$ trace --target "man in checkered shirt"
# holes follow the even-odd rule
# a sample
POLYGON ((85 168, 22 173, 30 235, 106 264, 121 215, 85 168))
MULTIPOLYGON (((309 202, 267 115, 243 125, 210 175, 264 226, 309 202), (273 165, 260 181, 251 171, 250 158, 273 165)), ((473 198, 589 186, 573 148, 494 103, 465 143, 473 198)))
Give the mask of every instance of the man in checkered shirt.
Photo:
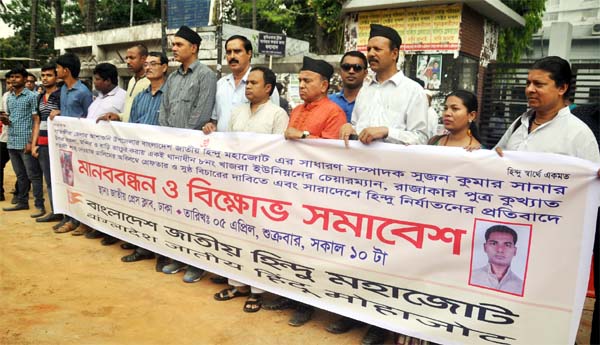
POLYGON ((2 116, 1 121, 10 128, 7 145, 12 166, 16 176, 18 185, 17 204, 12 207, 2 209, 6 211, 29 210, 28 198, 30 186, 33 186, 33 191, 37 212, 31 217, 38 217, 45 214, 42 181, 42 173, 38 161, 31 154, 32 129, 34 120, 39 121, 37 110, 37 94, 24 87, 28 73, 23 67, 13 69, 8 73, 13 89, 7 100, 8 116, 2 116))

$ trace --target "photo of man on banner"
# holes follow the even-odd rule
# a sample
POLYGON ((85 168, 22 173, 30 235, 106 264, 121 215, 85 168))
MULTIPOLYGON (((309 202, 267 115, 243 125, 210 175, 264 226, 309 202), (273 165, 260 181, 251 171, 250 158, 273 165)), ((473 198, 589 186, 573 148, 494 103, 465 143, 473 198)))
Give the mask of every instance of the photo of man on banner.
POLYGON ((523 296, 524 280, 529 249, 530 225, 490 222, 477 220, 475 228, 475 236, 469 284, 519 296, 523 296))

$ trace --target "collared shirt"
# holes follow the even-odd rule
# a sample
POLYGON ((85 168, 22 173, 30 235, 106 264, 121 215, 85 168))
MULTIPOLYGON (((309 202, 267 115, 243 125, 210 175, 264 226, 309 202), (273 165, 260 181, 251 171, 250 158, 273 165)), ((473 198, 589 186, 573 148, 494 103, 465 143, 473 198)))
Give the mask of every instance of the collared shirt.
POLYGON ((326 97, 323 97, 316 101, 299 105, 293 109, 290 118, 288 127, 310 132, 309 138, 315 138, 338 139, 340 127, 346 123, 346 117, 342 109, 336 104, 326 97))
POLYGON ((147 89, 150 85, 150 80, 145 76, 141 78, 136 80, 135 75, 129 80, 127 89, 126 94, 125 106, 123 112, 119 114, 122 122, 129 122, 129 118, 134 100, 138 94, 147 89))
POLYGON ((13 91, 9 96, 7 102, 7 107, 11 124, 7 144, 7 149, 23 149, 30 140, 32 135, 33 115, 37 115, 37 98, 38 94, 33 92, 26 88, 24 88, 22 92, 17 96, 13 91))
POLYGON ((129 119, 129 123, 138 123, 143 124, 158 125, 158 120, 162 96, 166 88, 164 82, 154 95, 152 93, 152 87, 150 86, 137 95, 134 100, 131 109, 131 113, 129 119))
POLYGON ((496 146, 505 150, 516 151, 539 152, 556 153, 580 158, 595 162, 600 162, 600 156, 598 144, 593 133, 587 125, 571 113, 568 106, 564 106, 552 120, 543 124, 530 133, 528 131, 531 119, 535 110, 530 110, 521 115, 507 130, 496 146))
POLYGON ((38 97, 38 113, 40 117, 39 136, 38 135, 37 145, 46 146, 48 145, 48 135, 47 131, 48 127, 48 118, 52 110, 60 109, 60 89, 57 89, 48 96, 46 92, 38 97))
POLYGON ((488 287, 494 289, 521 295, 523 291, 523 280, 511 271, 509 266, 507 271, 500 281, 492 271, 490 263, 473 271, 471 278, 471 284, 488 287))
POLYGON ((428 101, 424 89, 416 82, 404 76, 403 72, 399 71, 391 78, 380 84, 375 78, 367 85, 362 87, 357 97, 352 116, 352 123, 358 134, 365 128, 383 126, 388 128, 388 135, 383 141, 398 144, 426 144, 428 139, 428 101))
POLYGON ((286 112, 280 106, 273 104, 270 100, 258 106, 256 112, 252 113, 250 103, 243 104, 233 109, 229 123, 228 132, 249 132, 269 134, 283 134, 287 127, 289 118, 286 112))
POLYGON ((79 80, 69 89, 65 83, 61 88, 60 98, 61 102, 60 108, 61 112, 60 116, 77 117, 86 117, 88 112, 89 107, 93 101, 93 97, 91 91, 79 80))
POLYGON ((88 112, 87 119, 95 121, 99 117, 109 112, 116 113, 120 113, 123 111, 125 102, 126 95, 126 91, 116 85, 114 88, 105 95, 100 93, 89 107, 88 112))
MULTIPOLYGON (((245 90, 251 66, 242 78, 237 86, 235 84, 235 79, 232 73, 223 77, 217 82, 217 87, 215 105, 211 119, 216 120, 217 122, 217 131, 223 132, 228 130, 232 109, 242 104, 249 103, 245 95, 245 90)), ((279 95, 277 89, 275 89, 270 97, 271 102, 277 105, 279 104, 279 95)))
POLYGON ((351 118, 355 103, 356 99, 354 101, 350 102, 345 98, 343 88, 340 92, 334 93, 329 95, 328 98, 338 105, 344 112, 346 115, 347 122, 351 122, 351 118))
POLYGON ((161 108, 159 118, 159 125, 178 128, 199 129, 210 120, 212 114, 215 101, 216 87, 216 77, 215 73, 197 60, 190 65, 185 73, 182 66, 169 75, 166 84, 166 90, 162 97, 161 108))

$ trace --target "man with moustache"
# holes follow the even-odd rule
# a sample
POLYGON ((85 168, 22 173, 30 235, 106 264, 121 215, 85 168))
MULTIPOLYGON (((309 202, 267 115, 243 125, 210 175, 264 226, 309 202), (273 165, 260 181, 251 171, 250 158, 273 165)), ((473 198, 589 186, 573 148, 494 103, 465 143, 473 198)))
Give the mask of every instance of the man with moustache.
POLYGON ((129 80, 126 92, 125 107, 122 113, 118 114, 110 112, 100 117, 99 120, 117 120, 125 122, 129 121, 132 104, 137 95, 148 88, 151 82, 146 78, 144 65, 148 55, 148 50, 146 46, 142 44, 137 44, 127 49, 125 58, 128 70, 133 73, 133 77, 129 80))
MULTIPOLYGON (((202 128, 204 133, 208 134, 214 131, 224 132, 228 130, 232 109, 244 103, 248 103, 248 99, 244 96, 248 77, 251 67, 251 62, 253 51, 251 42, 245 36, 237 35, 233 35, 227 39, 225 44, 227 61, 232 73, 221 78, 217 83, 217 90, 215 102, 215 107, 210 121, 202 128)), ((271 101, 275 104, 279 104, 279 95, 276 88, 270 96, 271 101)))
POLYGON ((41 79, 45 91, 38 99, 38 107, 39 121, 34 121, 32 136, 32 156, 38 159, 46 184, 47 193, 50 200, 51 212, 45 216, 36 219, 36 222, 44 222, 57 221, 63 219, 62 215, 54 214, 52 195, 51 173, 48 143, 47 122, 52 110, 60 109, 60 90, 57 85, 57 73, 55 64, 46 64, 41 69, 41 79))
POLYGON ((344 111, 346 115, 347 122, 351 122, 351 117, 354 107, 356 98, 363 84, 364 79, 367 75, 367 59, 364 54, 358 51, 349 51, 344 54, 340 62, 340 74, 343 86, 342 91, 329 95, 329 99, 336 103, 344 111))
POLYGON ((362 88, 356 100, 351 122, 343 126, 339 134, 340 139, 346 140, 346 145, 351 134, 358 135, 358 139, 364 144, 369 144, 375 140, 399 144, 426 144, 428 139, 428 102, 423 88, 414 81, 406 77, 396 66, 399 57, 401 42, 401 36, 392 28, 372 23, 367 49, 367 57, 370 67, 376 74, 375 78, 367 85, 362 88))
MULTIPOLYGON (((166 92, 163 92, 159 117, 159 125, 179 128, 200 129, 209 121, 212 114, 215 101, 216 87, 216 77, 213 71, 198 61, 198 52, 202 38, 187 26, 181 26, 175 35, 172 49, 175 59, 181 63, 178 69, 169 75, 166 84, 166 92)), ((204 271, 195 267, 189 266, 184 277, 184 282, 192 283, 200 280, 204 271)), ((174 274, 187 267, 183 263, 176 261, 163 267, 163 273, 174 274)))
MULTIPOLYGON (((370 67, 376 74, 374 79, 360 90, 352 115, 351 123, 344 124, 339 133, 339 138, 344 140, 347 146, 351 135, 358 135, 358 139, 364 144, 369 144, 376 140, 397 144, 426 144, 428 139, 428 102, 423 88, 416 82, 406 77, 397 67, 401 43, 401 36, 392 28, 372 23, 367 49, 367 57, 370 67)), ((371 325, 360 343, 364 345, 379 344, 385 340, 388 331, 371 325)), ((361 323, 345 317, 328 326, 328 331, 336 333, 342 333, 361 323)))
POLYGON ((330 79, 333 74, 333 68, 330 64, 323 60, 316 60, 305 56, 303 60, 303 65, 299 74, 299 94, 304 103, 294 108, 291 113, 288 127, 285 133, 285 138, 293 140, 298 139, 315 138, 336 139, 341 128, 346 122, 346 117, 342 109, 326 97, 330 84, 330 79))

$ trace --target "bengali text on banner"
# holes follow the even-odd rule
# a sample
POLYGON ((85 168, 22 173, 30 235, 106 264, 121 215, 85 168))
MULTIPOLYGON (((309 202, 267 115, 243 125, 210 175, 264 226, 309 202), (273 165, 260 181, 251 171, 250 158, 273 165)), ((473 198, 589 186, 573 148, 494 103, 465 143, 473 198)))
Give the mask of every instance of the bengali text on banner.
POLYGON ((91 227, 134 244, 221 275, 340 314, 398 332, 441 343, 504 344, 573 343, 585 297, 599 195, 599 183, 596 177, 597 164, 560 155, 508 152, 502 158, 492 151, 467 152, 456 148, 351 143, 349 149, 339 140, 309 140, 287 141, 280 136, 245 133, 216 133, 206 136, 199 131, 120 123, 110 123, 58 117, 50 125, 51 161, 55 212, 69 214, 91 227), (484 245, 489 228, 510 229, 509 250, 484 245), (505 262, 511 266, 500 282, 491 278, 491 263, 505 262))

